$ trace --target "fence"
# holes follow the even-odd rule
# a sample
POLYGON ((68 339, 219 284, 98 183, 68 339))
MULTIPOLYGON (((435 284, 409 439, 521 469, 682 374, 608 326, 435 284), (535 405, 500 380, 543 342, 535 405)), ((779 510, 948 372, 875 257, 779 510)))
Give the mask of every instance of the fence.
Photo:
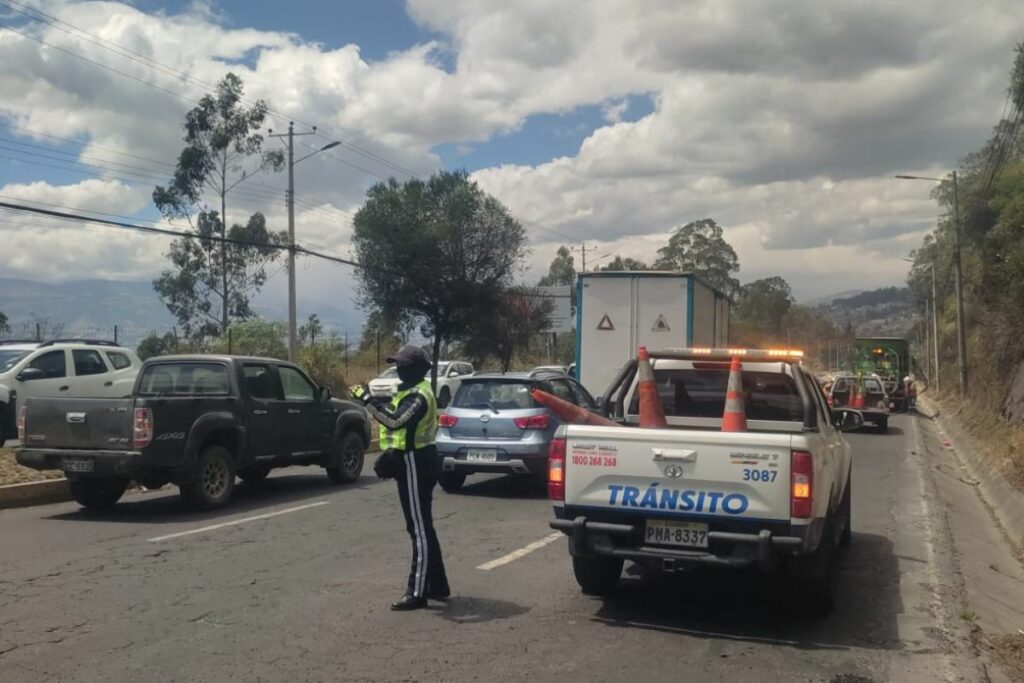
POLYGON ((11 323, 7 332, 0 335, 0 340, 15 339, 42 341, 53 339, 84 339, 114 341, 128 348, 136 348, 145 339, 153 335, 162 337, 167 334, 176 336, 173 329, 164 329, 116 325, 102 326, 83 326, 36 322, 11 323))

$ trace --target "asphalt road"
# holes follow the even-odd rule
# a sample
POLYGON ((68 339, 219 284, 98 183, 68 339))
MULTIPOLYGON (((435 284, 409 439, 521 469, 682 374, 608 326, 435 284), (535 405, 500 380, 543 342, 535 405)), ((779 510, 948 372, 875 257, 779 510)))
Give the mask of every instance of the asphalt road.
POLYGON ((111 514, 91 514, 70 503, 0 512, 0 681, 190 681, 480 680, 599 680, 860 681, 977 680, 981 672, 963 623, 950 533, 939 509, 922 439, 932 438, 930 422, 897 416, 888 435, 854 434, 854 544, 842 559, 841 594, 835 615, 820 621, 799 612, 799 592, 753 575, 658 577, 626 571, 619 594, 603 601, 581 595, 573 579, 564 540, 546 527, 552 513, 541 488, 533 482, 496 477, 472 479, 461 495, 435 494, 435 515, 454 593, 452 600, 419 612, 394 614, 387 606, 402 593, 410 550, 393 484, 365 476, 354 486, 333 488, 319 470, 288 469, 259 486, 240 485, 234 505, 217 513, 189 513, 172 492, 130 493, 111 514))

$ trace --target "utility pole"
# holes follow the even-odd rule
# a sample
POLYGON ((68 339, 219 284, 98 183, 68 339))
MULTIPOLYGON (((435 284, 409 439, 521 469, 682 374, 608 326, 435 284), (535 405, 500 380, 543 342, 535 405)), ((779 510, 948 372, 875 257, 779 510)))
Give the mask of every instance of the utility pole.
POLYGON ((957 173, 954 169, 952 173, 953 195, 954 200, 955 236, 954 271, 957 306, 958 363, 959 367, 959 388, 961 400, 965 397, 968 387, 968 377, 963 296, 961 266, 961 221, 958 194, 958 180, 957 173))
POLYGON ((940 386, 940 382, 939 355, 938 324, 937 309, 937 293, 935 265, 933 261, 931 269, 932 287, 932 311, 934 358, 934 385, 937 394, 940 386))
POLYGON ((288 325, 289 347, 289 362, 297 362, 298 344, 296 289, 296 276, 295 259, 296 253, 294 208, 295 204, 294 165, 318 153, 336 146, 341 143, 334 141, 297 160, 294 159, 294 136, 316 135, 315 125, 310 132, 294 133, 294 122, 289 122, 288 132, 284 134, 272 134, 272 130, 268 131, 270 137, 287 138, 288 172, 288 185, 287 196, 289 244, 288 249, 288 297, 289 319, 288 325))
POLYGON ((581 256, 581 268, 580 272, 586 272, 586 262, 587 254, 598 250, 598 247, 587 248, 586 243, 584 242, 578 247, 570 247, 571 251, 579 251, 581 256))

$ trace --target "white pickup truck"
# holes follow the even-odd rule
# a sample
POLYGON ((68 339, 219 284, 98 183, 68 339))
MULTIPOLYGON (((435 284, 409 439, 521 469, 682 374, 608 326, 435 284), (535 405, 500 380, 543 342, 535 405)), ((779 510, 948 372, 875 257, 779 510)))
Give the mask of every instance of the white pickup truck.
POLYGON ((638 429, 637 362, 625 365, 599 402, 605 413, 623 427, 566 425, 557 432, 549 456, 549 495, 555 503, 555 519, 550 526, 568 535, 575 577, 585 593, 604 594, 616 588, 625 559, 667 573, 705 567, 728 569, 752 566, 764 572, 785 571, 801 582, 800 592, 816 612, 828 612, 835 597, 837 550, 851 541, 851 453, 841 432, 863 425, 863 416, 850 409, 830 410, 814 377, 801 364, 797 352, 741 350, 690 349, 649 354, 668 425, 668 429, 638 429), (730 361, 735 354, 743 360, 742 380, 748 432, 720 432, 730 361))

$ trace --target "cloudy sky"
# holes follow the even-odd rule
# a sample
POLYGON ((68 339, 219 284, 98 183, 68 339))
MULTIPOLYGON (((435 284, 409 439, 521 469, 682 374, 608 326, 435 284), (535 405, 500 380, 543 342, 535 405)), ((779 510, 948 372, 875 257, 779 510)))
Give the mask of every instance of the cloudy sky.
MULTIPOLYGON (((598 256, 614 253, 649 260, 674 226, 708 216, 718 221, 741 258, 741 282, 777 274, 790 281, 799 299, 904 282, 907 264, 901 261, 936 221, 927 183, 893 180, 893 173, 940 175, 984 141, 1003 110, 1014 44, 1024 37, 1019 1, 891 0, 409 0, 335 1, 101 2, 0 0, 0 201, 13 199, 143 220, 158 219, 149 199, 153 185, 168 177, 180 146, 184 113, 229 69, 244 79, 247 97, 265 99, 273 111, 267 126, 282 130, 292 118, 303 132, 317 124, 319 135, 300 138, 299 154, 339 139, 343 144, 296 167, 299 242, 337 254, 348 255, 352 216, 368 186, 384 177, 425 176, 439 168, 467 168, 527 226, 533 252, 524 280, 542 275, 559 244, 587 242, 598 256)), ((161 269, 168 240, 1 214, 0 275, 54 281, 83 278, 150 279, 161 269)), ((300 316, 327 300, 350 305, 351 273, 343 267, 308 261, 299 270, 300 316)), ((229 219, 259 209, 283 230, 285 176, 257 175, 237 188, 229 219)), ((283 298, 284 277, 274 277, 265 296, 283 298)))

